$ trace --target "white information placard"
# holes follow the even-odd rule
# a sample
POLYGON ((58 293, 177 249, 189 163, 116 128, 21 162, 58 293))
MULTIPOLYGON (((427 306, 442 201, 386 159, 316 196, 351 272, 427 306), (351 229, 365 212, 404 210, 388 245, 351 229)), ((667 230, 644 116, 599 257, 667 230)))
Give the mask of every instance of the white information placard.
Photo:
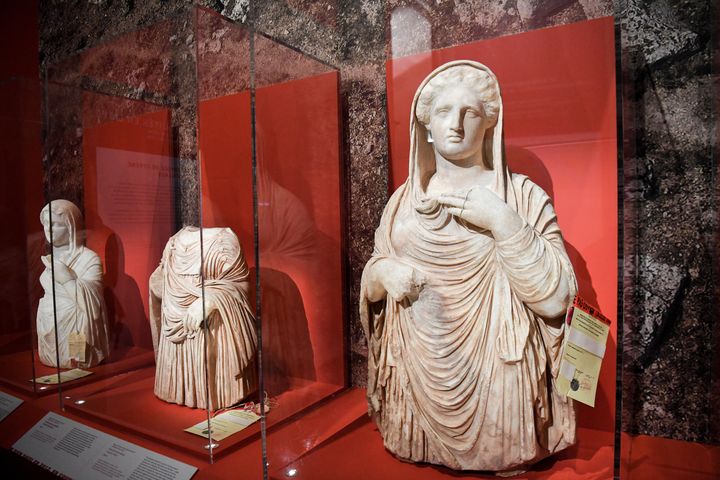
POLYGON ((4 392, 0 391, 0 421, 4 420, 7 416, 11 414, 17 407, 23 403, 23 400, 8 394, 4 392))
POLYGON ((13 445, 13 450, 57 474, 74 479, 91 480, 125 479, 130 480, 188 480, 195 474, 196 468, 125 441, 54 413, 49 413, 13 445))

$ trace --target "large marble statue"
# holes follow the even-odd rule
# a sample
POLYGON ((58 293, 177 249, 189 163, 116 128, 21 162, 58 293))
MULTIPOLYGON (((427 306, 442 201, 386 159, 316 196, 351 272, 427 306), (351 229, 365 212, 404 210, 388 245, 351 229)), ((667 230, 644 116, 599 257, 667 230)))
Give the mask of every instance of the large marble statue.
POLYGON ((248 300, 249 272, 238 238, 229 228, 207 228, 202 230, 202 263, 201 256, 200 228, 186 227, 170 238, 165 248, 160 265, 150 277, 150 318, 156 357, 155 395, 165 401, 193 407, 215 410, 233 405, 254 391, 257 383, 256 362, 257 339, 254 319, 248 300))
POLYGON ((53 272, 51 268, 51 254, 42 257, 45 268, 39 279, 45 293, 39 302, 37 316, 38 353, 42 363, 48 366, 58 366, 62 368, 93 367, 108 357, 109 347, 106 309, 103 297, 103 270, 101 260, 97 254, 83 245, 83 229, 82 216, 77 206, 66 200, 54 200, 43 208, 40 215, 47 241, 52 243, 54 262, 54 284, 55 300, 53 306, 53 272), (56 351, 56 320, 57 324, 57 345, 60 352, 56 351), (54 308, 57 315, 55 320, 54 308))
POLYGON ((576 281, 548 195, 525 176, 511 173, 504 160, 502 139, 503 109, 497 78, 487 67, 472 61, 455 61, 437 68, 420 84, 412 104, 409 179, 391 196, 376 233, 374 252, 362 275, 360 313, 369 344, 368 409, 384 438, 386 448, 402 459, 444 465, 454 469, 495 471, 507 475, 575 443, 575 417, 573 403, 555 390, 565 326, 562 317, 576 291, 576 281))

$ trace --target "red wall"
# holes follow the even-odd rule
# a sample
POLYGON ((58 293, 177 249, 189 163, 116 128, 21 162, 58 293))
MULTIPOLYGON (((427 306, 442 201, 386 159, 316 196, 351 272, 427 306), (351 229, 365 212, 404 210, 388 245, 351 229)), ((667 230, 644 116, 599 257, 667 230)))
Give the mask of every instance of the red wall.
MULTIPOLYGON (((344 358, 342 289, 340 165, 337 73, 330 73, 259 88, 256 92, 257 161, 258 191, 258 227, 262 297, 263 356, 267 383, 279 390, 289 387, 288 383, 299 379, 343 385, 345 370, 344 358)), ((249 93, 243 92, 200 102, 200 142, 203 227, 230 226, 239 236, 249 265, 254 268, 251 137, 249 93)))
POLYGON ((45 253, 45 242, 39 218, 40 211, 45 203, 42 179, 41 108, 41 86, 39 81, 38 24, 38 0, 28 0, 23 2, 3 2, 3 13, 0 17, 0 99, 3 107, 0 113, 0 163, 2 170, 0 177, 0 209, 5 225, 0 234, 0 275, 3 279, 3 285, 0 289, 0 308, 4 312, 0 324, 0 348, 5 352, 30 349, 31 345, 29 337, 17 334, 34 330, 37 304, 42 292, 38 279, 43 267, 39 257, 45 253))
MULTIPOLYGON (((161 109, 155 112, 129 116, 121 120, 88 124, 100 108, 109 110, 127 108, 131 101, 85 93, 85 105, 92 105, 92 109, 85 112, 83 133, 84 199, 87 246, 100 255, 105 269, 104 279, 111 332, 116 340, 115 346, 137 346, 152 349, 148 312, 149 277, 159 264, 167 240, 175 233, 175 209, 173 195, 173 160, 171 156, 170 125, 169 110, 161 109)), ((136 108, 145 108, 138 102, 136 108)))
POLYGON ((614 30, 613 19, 609 17, 483 41, 392 60, 387 63, 387 78, 391 155, 391 182, 393 191, 408 177, 409 114, 413 96, 419 84, 434 68, 451 60, 470 59, 486 64, 498 76, 504 100, 506 153, 511 170, 528 176, 551 196, 580 287, 580 294, 613 321, 607 352, 603 364, 595 409, 579 405, 579 425, 609 431, 614 431, 615 397, 617 282, 617 158, 614 30))

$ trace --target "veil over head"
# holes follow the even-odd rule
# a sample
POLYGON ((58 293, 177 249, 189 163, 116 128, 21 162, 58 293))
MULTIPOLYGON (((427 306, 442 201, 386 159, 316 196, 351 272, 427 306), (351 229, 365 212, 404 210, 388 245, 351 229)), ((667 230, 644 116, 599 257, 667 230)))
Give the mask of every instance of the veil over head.
POLYGON ((420 210, 427 211, 437 207, 436 202, 426 198, 425 191, 428 181, 435 171, 435 156, 433 146, 427 141, 427 130, 418 117, 418 103, 425 87, 437 76, 451 69, 459 67, 469 67, 479 70, 488 74, 492 82, 490 87, 496 90, 499 109, 496 123, 486 131, 483 146, 483 153, 485 161, 493 169, 495 176, 491 189, 512 207, 516 208, 512 182, 510 182, 510 172, 505 161, 503 139, 503 128, 504 114, 501 94, 497 77, 488 67, 478 62, 467 60, 459 60, 447 63, 433 70, 423 81, 418 88, 413 99, 410 115, 410 135, 409 172, 407 185, 410 191, 413 202, 420 210))
POLYGON ((61 214, 68 229, 69 237, 69 244, 71 255, 79 248, 83 246, 83 240, 82 229, 83 225, 82 214, 77 206, 73 203, 67 200, 61 199, 51 201, 42 208, 40 215, 40 220, 44 225, 46 216, 49 220, 52 215, 61 214), (52 212, 49 210, 52 206, 52 212))

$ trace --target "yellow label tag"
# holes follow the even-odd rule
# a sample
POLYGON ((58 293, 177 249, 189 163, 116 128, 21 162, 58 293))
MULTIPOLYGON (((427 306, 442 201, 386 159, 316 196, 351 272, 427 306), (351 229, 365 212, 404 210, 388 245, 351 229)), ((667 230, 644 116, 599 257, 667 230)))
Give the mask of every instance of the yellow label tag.
POLYGON ((609 332, 609 325, 606 321, 596 317, 576 306, 573 311, 571 324, 566 333, 563 355, 561 360, 560 371, 556 385, 560 393, 590 406, 594 406, 601 365, 609 332))
POLYGON ((74 369, 62 372, 61 371, 58 382, 58 374, 54 373, 49 375, 42 376, 29 381, 34 381, 37 383, 51 385, 67 382, 73 380, 87 376, 92 374, 93 372, 88 371, 80 369, 74 369))
POLYGON ((71 332, 68 337, 69 349, 69 357, 75 359, 80 363, 85 363, 86 347, 86 338, 84 333, 79 333, 71 332))
MULTIPOLYGON (((212 432, 212 439, 215 441, 220 441, 240 431, 258 421, 261 417, 250 411, 242 410, 230 410, 213 417, 210 421, 212 432)), ((189 428, 185 429, 185 431, 205 438, 209 438, 208 425, 208 421, 203 421, 189 428)))

